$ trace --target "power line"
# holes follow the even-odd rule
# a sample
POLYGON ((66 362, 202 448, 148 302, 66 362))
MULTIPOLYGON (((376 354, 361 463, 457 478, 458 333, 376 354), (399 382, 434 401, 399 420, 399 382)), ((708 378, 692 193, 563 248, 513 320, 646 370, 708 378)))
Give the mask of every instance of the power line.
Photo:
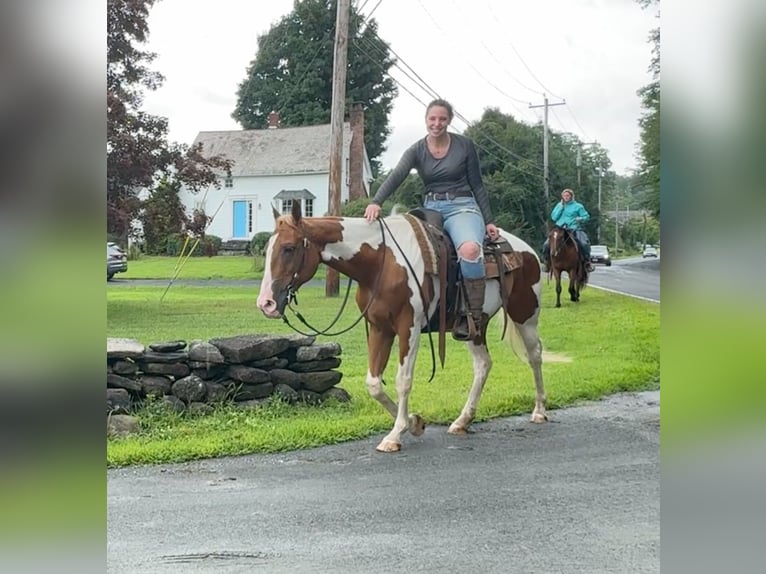
POLYGON ((584 137, 584 139, 589 140, 590 138, 587 134, 586 130, 585 130, 577 119, 574 113, 569 104, 568 103, 566 107, 572 117, 577 125, 580 129, 584 137))
MULTIPOLYGON (((545 92, 559 99, 564 100, 564 98, 555 94, 553 91, 548 88, 539 80, 510 40, 507 40, 508 46, 509 44, 515 54, 535 81, 542 87, 545 92)), ((486 3, 493 18, 492 18, 495 22, 499 22, 499 19, 494 12, 492 8, 490 3, 486 3)))
MULTIPOLYGON (((394 77, 380 64, 379 59, 373 57, 363 49, 359 42, 354 46, 373 63, 377 66, 394 81, 425 108, 428 105, 417 97, 398 80, 394 77)), ((529 159, 521 156, 510 150, 485 133, 481 133, 484 138, 512 157, 525 162, 531 161, 529 159)), ((482 145, 478 142, 474 142, 476 146, 488 155, 494 158, 503 164, 507 164, 508 160, 499 156, 490 149, 482 145)), ((517 165, 513 166, 516 170, 532 177, 540 177, 542 173, 542 169, 534 163, 528 166, 540 170, 539 174, 533 173, 517 165)), ((464 123, 468 128, 475 124, 473 124, 457 111, 453 110, 455 117, 464 123)), ((381 52, 377 46, 371 45, 367 41, 366 45, 381 52)), ((417 84, 422 89, 428 92, 430 87, 417 84)), ((410 80, 415 81, 406 71, 405 74, 410 80)), ((437 93, 435 97, 439 97, 437 93)))
MULTIPOLYGON (((440 98, 439 92, 434 89, 408 64, 385 41, 375 34, 378 38, 398 60, 394 64, 404 75, 432 98, 440 98), (414 77, 400 65, 400 63, 413 73, 414 77)), ((388 55, 378 46, 360 36, 361 42, 357 42, 353 45, 374 64, 378 67, 395 82, 422 105, 428 106, 385 69, 377 58, 373 58, 362 46, 363 43, 368 49, 373 49, 384 58, 388 55)), ((517 154, 504 146, 489 135, 482 132, 482 136, 503 151, 518 160, 526 162, 530 160, 517 154)), ((475 142, 479 148, 505 165, 508 161, 498 156, 489 149, 475 142)), ((532 173, 518 166, 514 166, 517 171, 535 177, 539 177, 543 171, 539 166, 532 164, 530 166, 540 171, 540 174, 532 173)), ((464 123, 468 127, 474 125, 457 111, 453 110, 455 117, 464 123)), ((363 17, 367 23, 368 17, 363 17)))

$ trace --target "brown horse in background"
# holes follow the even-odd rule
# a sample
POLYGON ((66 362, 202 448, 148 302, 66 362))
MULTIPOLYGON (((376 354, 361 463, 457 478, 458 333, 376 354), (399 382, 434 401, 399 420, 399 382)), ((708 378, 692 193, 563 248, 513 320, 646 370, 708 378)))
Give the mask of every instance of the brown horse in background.
POLYGON ((561 293, 561 272, 566 272, 569 277, 569 294, 572 302, 578 302, 580 298, 580 291, 585 288, 589 275, 585 262, 581 257, 579 245, 575 238, 573 230, 555 225, 548 233, 551 266, 550 264, 549 275, 555 278, 556 284, 556 308, 561 307, 560 297, 561 293))

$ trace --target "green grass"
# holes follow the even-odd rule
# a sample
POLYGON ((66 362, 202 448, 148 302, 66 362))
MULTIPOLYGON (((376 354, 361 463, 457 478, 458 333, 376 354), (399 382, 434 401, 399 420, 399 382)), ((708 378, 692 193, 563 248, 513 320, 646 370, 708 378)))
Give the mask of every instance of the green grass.
MULTIPOLYGON (((391 429, 392 419, 368 394, 365 385, 367 359, 364 327, 361 323, 347 333, 333 337, 319 337, 319 341, 337 341, 342 346, 341 384, 352 396, 351 403, 289 409, 279 404, 252 412, 223 406, 214 413, 202 416, 160 414, 149 409, 140 415, 142 430, 137 436, 108 440, 107 461, 110 466, 190 460, 215 456, 290 450, 362 438, 391 429)), ((549 407, 553 409, 620 391, 657 388, 659 379, 659 305, 588 288, 577 305, 566 302, 556 310, 553 284, 544 285, 541 336, 546 352, 567 356, 572 362, 548 362, 543 367, 549 407)), ((107 335, 134 338, 145 344, 175 339, 191 340, 250 333, 292 333, 284 322, 266 319, 256 307, 257 289, 238 287, 195 287, 174 285, 160 303, 163 287, 107 287, 107 335)), ((428 337, 422 337, 410 403, 412 411, 420 413, 429 424, 448 424, 458 415, 466 399, 472 377, 471 359, 465 346, 448 338, 445 369, 438 367, 433 381, 428 382, 432 366, 428 337)), ((529 412, 533 409, 534 385, 530 369, 499 341, 499 328, 491 327, 488 341, 494 363, 478 409, 476 421, 529 412)), ((323 329, 340 309, 342 298, 325 298, 323 287, 302 288, 299 297, 299 309, 309 322, 323 329)), ((337 328, 352 324, 359 312, 351 300, 337 328)), ((384 375, 389 393, 394 392, 395 364, 393 359, 384 375)))
MULTIPOLYGON (((263 277, 264 258, 260 256, 241 256, 189 257, 185 258, 142 255, 140 259, 128 261, 128 271, 116 276, 120 279, 168 279, 176 276, 177 279, 199 279, 203 280, 212 279, 225 279, 238 280, 259 279, 263 277)), ((325 266, 320 266, 316 276, 319 280, 325 277, 325 266)))

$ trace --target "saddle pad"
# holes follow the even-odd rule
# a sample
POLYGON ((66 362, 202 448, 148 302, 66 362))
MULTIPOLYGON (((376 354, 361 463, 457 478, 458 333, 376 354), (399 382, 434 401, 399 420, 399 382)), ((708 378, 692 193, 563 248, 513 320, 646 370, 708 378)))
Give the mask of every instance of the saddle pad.
POLYGON ((425 270, 428 274, 438 275, 438 269, 439 261, 430 233, 425 229, 423 221, 409 214, 403 214, 413 229, 424 260, 425 270))

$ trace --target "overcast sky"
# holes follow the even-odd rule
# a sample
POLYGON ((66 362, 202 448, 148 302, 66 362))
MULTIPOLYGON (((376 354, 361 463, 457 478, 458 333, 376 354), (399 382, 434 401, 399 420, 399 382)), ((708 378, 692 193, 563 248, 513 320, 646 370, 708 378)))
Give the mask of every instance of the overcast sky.
MULTIPOLYGON (((355 4, 378 21, 380 35, 404 63, 440 96, 450 101, 458 113, 472 123, 479 120, 485 107, 495 107, 530 125, 542 120, 543 108, 529 108, 543 103, 546 93, 551 104, 566 102, 549 108, 549 127, 556 132, 571 132, 586 142, 598 141, 608 152, 616 172, 624 175, 636 166, 636 146, 639 141, 638 119, 643 113, 636 91, 652 80, 647 70, 651 59, 650 30, 660 24, 654 10, 644 10, 633 0, 354 0, 355 4)), ((230 116, 236 105, 236 91, 257 51, 257 38, 293 8, 293 0, 159 0, 150 13, 148 49, 159 54, 152 67, 167 78, 161 89, 146 94, 144 110, 169 118, 170 140, 190 144, 199 131, 241 129, 230 116)), ((390 72, 401 86, 390 117, 391 134, 381 160, 385 168, 393 167, 406 147, 424 134, 424 104, 433 98, 395 67, 390 72)), ((456 117, 452 124, 454 131, 463 132, 467 125, 456 117)))

